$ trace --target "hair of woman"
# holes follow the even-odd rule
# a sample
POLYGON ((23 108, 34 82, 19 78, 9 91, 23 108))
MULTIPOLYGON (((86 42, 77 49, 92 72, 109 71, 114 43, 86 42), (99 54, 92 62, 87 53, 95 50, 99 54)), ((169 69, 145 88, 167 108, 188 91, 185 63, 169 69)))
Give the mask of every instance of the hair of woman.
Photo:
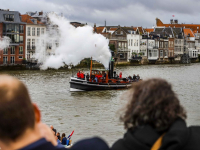
POLYGON ((171 84, 169 84, 166 80, 153 78, 154 79, 150 79, 136 83, 133 84, 129 94, 130 99, 127 105, 123 110, 123 114, 120 117, 120 119, 124 124, 125 129, 134 129, 135 127, 142 126, 147 124, 150 125, 158 131, 164 131, 169 128, 172 123, 179 117, 183 119, 186 119, 186 113, 184 109, 180 104, 179 100, 176 95, 172 88, 171 84))

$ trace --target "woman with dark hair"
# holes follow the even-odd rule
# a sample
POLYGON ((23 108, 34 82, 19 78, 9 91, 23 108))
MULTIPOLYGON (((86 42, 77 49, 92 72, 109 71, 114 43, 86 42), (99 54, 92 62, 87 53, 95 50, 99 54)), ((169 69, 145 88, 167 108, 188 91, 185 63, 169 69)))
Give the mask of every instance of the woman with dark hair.
POLYGON ((134 84, 129 94, 130 99, 121 116, 120 119, 124 124, 124 126, 127 131, 124 135, 123 139, 116 141, 111 148, 113 150, 152 150, 156 149, 165 150, 186 150, 199 149, 200 145, 199 138, 200 140, 200 127, 187 127, 185 122, 186 116, 186 112, 180 104, 179 100, 176 95, 172 89, 171 85, 165 80, 161 79, 150 79, 148 80, 139 82, 134 84))
POLYGON ((65 137, 65 133, 62 133, 61 142, 62 145, 66 145, 67 143, 67 138, 65 137))

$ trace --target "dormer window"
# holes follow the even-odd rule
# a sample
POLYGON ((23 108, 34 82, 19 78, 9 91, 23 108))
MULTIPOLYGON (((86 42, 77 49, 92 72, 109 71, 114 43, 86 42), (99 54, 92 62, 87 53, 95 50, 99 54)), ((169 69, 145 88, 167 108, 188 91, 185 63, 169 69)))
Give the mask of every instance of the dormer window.
POLYGON ((199 29, 199 27, 196 28, 199 29))
POLYGON ((123 34, 123 31, 121 31, 121 34, 123 34))
POLYGON ((4 17, 5 21, 14 21, 14 14, 4 14, 4 17))

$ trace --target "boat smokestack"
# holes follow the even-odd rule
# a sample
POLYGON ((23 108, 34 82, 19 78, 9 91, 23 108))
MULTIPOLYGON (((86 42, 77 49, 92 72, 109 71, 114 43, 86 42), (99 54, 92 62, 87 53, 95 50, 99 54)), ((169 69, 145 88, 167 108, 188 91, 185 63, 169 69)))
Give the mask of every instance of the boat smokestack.
POLYGON ((113 78, 113 73, 114 65, 114 61, 110 61, 109 66, 109 77, 110 79, 113 78))

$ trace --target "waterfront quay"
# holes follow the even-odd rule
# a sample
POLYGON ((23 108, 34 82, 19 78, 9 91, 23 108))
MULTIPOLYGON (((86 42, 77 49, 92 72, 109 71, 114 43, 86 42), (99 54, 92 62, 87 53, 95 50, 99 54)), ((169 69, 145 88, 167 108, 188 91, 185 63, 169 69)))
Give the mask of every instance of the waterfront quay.
MULTIPOLYGON (((76 70, 48 70, 44 71, 38 70, 27 70, 1 71, 0 74, 6 73, 18 78, 26 84, 30 93, 33 102, 37 103, 42 113, 42 121, 48 125, 53 125, 61 134, 63 133, 70 134, 73 130, 75 131, 72 138, 73 143, 84 138, 94 136, 100 136, 107 141, 109 145, 112 145, 114 141, 122 137, 125 130, 123 130, 123 124, 119 120, 118 110, 121 109, 126 102, 126 94, 127 90, 96 91, 88 92, 69 92, 69 83, 72 72, 79 71, 75 69, 76 70)), ((200 108, 199 93, 200 85, 199 83, 200 63, 193 63, 191 64, 180 64, 152 65, 117 67, 116 70, 118 72, 122 71, 122 76, 126 76, 135 74, 139 74, 142 79, 146 79, 154 77, 159 77, 168 80, 173 86, 174 91, 177 93, 181 103, 186 109, 188 116, 187 125, 200 125, 200 108)), ((86 73, 90 71, 86 68, 81 68, 86 73)))

